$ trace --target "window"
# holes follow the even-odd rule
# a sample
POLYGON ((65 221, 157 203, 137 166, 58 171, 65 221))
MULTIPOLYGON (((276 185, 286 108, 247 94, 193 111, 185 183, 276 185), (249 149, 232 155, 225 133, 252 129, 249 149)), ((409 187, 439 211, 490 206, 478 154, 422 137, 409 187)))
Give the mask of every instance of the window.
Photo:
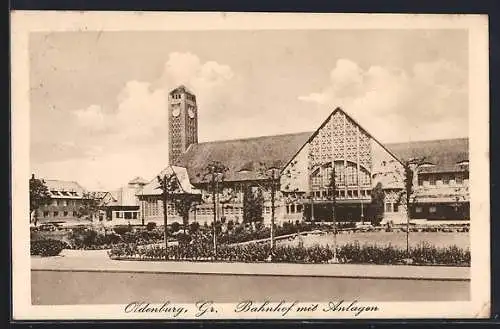
POLYGON ((436 177, 432 175, 430 176, 429 177, 429 184, 432 185, 436 185, 436 177))
POLYGON ((73 216, 76 217, 77 217, 77 212, 75 211, 73 211, 73 216))
POLYGON ((356 169, 354 166, 350 165, 348 165, 346 169, 347 183, 349 186, 353 186, 356 185, 356 180, 357 176, 356 173, 356 169))
POLYGON ((48 211, 44 211, 43 213, 43 217, 48 217, 49 216, 49 212, 48 211))
POLYGON ((352 198, 353 194, 353 191, 349 190, 348 189, 347 194, 348 198, 352 198))
POLYGON ((421 186, 423 185, 423 179, 419 174, 418 179, 418 185, 421 186))
POLYGON ((138 218, 138 214, 139 213, 135 212, 133 214, 133 219, 137 219, 138 218))
POLYGON ((53 217, 57 217, 59 214, 59 212, 58 211, 54 211, 53 215, 55 216, 53 217))
POLYGON ((429 213, 436 213, 436 209, 437 210, 435 206, 430 206, 429 209, 429 213))
POLYGON ((116 218, 122 218, 121 213, 122 212, 116 211, 115 214, 116 218))
POLYGON ((353 191, 353 195, 356 199, 358 196, 358 191, 356 190, 353 191))
POLYGON ((63 206, 68 206, 68 201, 67 200, 63 200, 63 206))
POLYGON ((462 174, 457 174, 456 179, 456 183, 459 184, 463 184, 463 179, 464 179, 462 174))
POLYGON ((393 207, 394 212, 398 212, 399 210, 399 204, 395 203, 394 202, 393 207))
POLYGON ((296 205, 296 211, 299 213, 303 212, 302 211, 302 205, 298 204, 300 205, 296 205))
POLYGON ((422 207, 418 206, 416 207, 415 208, 415 212, 418 213, 422 213, 422 207))
POLYGON ((67 217, 68 215, 68 211, 64 211, 63 214, 64 217, 67 217))
POLYGON ((392 207, 392 203, 386 203, 385 206, 385 212, 391 212, 393 211, 392 207))
POLYGON ((443 184, 444 184, 448 185, 450 180, 450 176, 448 175, 443 175, 442 180, 443 184))
POLYGON ((130 212, 125 212, 124 214, 124 218, 127 219, 132 219, 132 213, 130 212))

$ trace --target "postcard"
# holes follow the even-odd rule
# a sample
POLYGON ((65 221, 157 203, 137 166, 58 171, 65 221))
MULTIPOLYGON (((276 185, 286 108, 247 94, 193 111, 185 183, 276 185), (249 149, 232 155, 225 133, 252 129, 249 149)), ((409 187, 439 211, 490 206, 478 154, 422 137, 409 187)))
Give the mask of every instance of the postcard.
POLYGON ((483 15, 431 15, 373 14, 13 11, 12 17, 12 122, 12 268, 13 316, 14 320, 211 319, 297 319, 486 318, 490 311, 488 18, 483 15))

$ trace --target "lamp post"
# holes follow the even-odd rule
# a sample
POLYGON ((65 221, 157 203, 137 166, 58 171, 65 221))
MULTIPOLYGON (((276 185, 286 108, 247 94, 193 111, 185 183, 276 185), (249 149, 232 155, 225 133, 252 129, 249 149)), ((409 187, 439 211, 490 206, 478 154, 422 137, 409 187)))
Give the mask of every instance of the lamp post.
POLYGON ((337 225, 335 209, 336 207, 336 183, 335 176, 336 174, 335 169, 335 165, 334 160, 332 160, 331 165, 332 167, 330 183, 331 185, 332 210, 332 217, 334 228, 334 247, 332 263, 338 263, 337 252, 337 225))
POLYGON ((269 169, 271 176, 271 228, 270 232, 271 246, 271 259, 272 259, 274 251, 275 245, 275 227, 274 229, 275 223, 275 201, 276 191, 279 180, 279 173, 278 171, 278 175, 275 175, 279 168, 271 168, 269 169))
POLYGON ((141 191, 141 210, 142 226, 146 225, 145 224, 145 211, 144 206, 145 208, 144 191, 144 186, 142 186, 141 191))
POLYGON ((168 204, 168 200, 170 185, 169 187, 170 179, 172 177, 167 177, 167 175, 162 176, 164 177, 157 176, 157 179, 160 186, 159 187, 162 191, 163 212, 164 222, 164 232, 165 254, 165 259, 168 260, 168 226, 167 228, 168 220, 168 209, 167 211, 168 204))

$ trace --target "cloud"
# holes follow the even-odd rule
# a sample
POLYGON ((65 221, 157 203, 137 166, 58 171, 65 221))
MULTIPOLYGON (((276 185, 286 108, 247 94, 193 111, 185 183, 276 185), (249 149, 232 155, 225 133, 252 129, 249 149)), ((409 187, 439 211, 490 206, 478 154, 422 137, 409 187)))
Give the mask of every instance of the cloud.
POLYGON ((298 100, 316 104, 321 108, 327 106, 332 107, 341 106, 371 132, 384 141, 393 141, 409 139, 425 139, 457 137, 467 135, 468 124, 467 89, 467 78, 466 71, 454 63, 442 60, 431 62, 424 62, 415 64, 410 72, 397 68, 392 67, 372 66, 366 69, 361 68, 357 63, 346 59, 339 59, 330 73, 329 83, 321 91, 299 96, 298 100))
POLYGON ((82 109, 77 110, 73 113, 76 117, 77 121, 82 127, 95 131, 99 131, 107 129, 108 122, 102 109, 100 105, 90 105, 89 107, 82 109))

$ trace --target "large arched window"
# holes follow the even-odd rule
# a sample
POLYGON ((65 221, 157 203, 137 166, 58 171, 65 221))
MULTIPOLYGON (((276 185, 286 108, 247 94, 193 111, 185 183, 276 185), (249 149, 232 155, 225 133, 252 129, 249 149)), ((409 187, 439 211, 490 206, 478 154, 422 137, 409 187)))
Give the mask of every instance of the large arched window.
MULTIPOLYGON (((358 166, 352 162, 346 162, 346 167, 343 160, 340 161, 335 161, 335 183, 337 187, 344 186, 369 186, 371 183, 370 174, 366 169, 361 166, 359 168, 359 176, 358 173, 358 166)), ((329 187, 331 183, 331 164, 329 163, 312 170, 311 181, 314 189, 324 189, 329 187)))

